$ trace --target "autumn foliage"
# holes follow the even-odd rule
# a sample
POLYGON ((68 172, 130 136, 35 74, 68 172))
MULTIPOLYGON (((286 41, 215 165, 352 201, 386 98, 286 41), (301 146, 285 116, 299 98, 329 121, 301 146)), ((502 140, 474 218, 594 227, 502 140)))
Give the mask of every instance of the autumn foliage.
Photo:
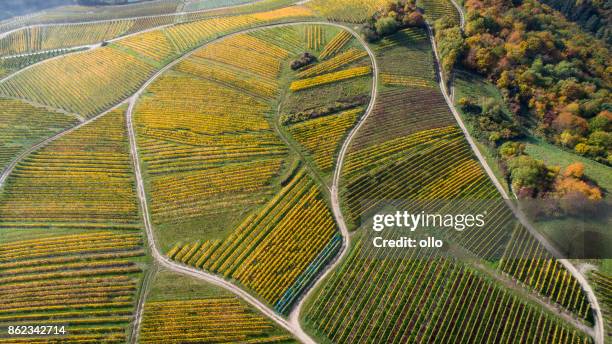
POLYGON ((465 5, 467 12, 464 34, 465 49, 462 53, 460 62, 466 67, 485 75, 499 87, 511 110, 518 116, 534 118, 537 124, 535 132, 549 140, 577 153, 610 165, 612 142, 609 131, 610 111, 609 106, 612 64, 608 47, 579 28, 576 24, 569 22, 559 13, 535 0, 496 1, 490 0, 467 0, 465 5))

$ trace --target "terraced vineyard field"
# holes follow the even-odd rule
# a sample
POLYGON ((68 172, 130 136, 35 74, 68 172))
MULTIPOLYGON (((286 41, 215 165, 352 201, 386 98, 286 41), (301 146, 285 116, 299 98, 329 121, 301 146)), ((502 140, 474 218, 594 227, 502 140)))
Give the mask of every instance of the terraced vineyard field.
MULTIPOLYGON (((221 16, 226 16, 241 12, 237 10, 233 11, 228 9, 211 12, 199 12, 161 15, 157 16, 146 16, 123 19, 111 19, 104 21, 97 21, 81 23, 71 23, 64 21, 60 24, 53 24, 54 20, 50 18, 38 20, 42 23, 16 30, 0 38, 0 56, 30 53, 97 44, 154 28, 176 24, 192 22, 198 20, 221 16)), ((211 1, 206 1, 206 8, 212 9, 220 6, 211 1)), ((185 5, 184 11, 188 11, 195 6, 185 5)), ((249 8, 245 7, 243 12, 249 12, 249 8)), ((273 4, 267 7, 275 8, 273 4)), ((122 12, 126 11, 124 5, 122 12)), ((267 9, 262 6, 262 10, 267 9)))
POLYGON ((306 150, 312 154, 316 166, 322 171, 327 172, 331 171, 334 164, 334 156, 340 142, 347 132, 353 125, 359 115, 363 112, 363 108, 357 108, 332 115, 325 116, 294 124, 289 127, 289 131, 293 138, 302 144, 306 150))
POLYGON ((357 239, 352 252, 344 263, 321 288, 305 310, 304 324, 326 342, 339 343, 349 342, 353 343, 370 342, 375 338, 386 343, 431 342, 499 343, 504 341, 563 343, 588 343, 589 339, 585 335, 558 322, 550 315, 520 299, 461 263, 414 250, 410 256, 392 256, 381 258, 369 244, 357 239))
POLYGON ((308 9, 296 6, 248 15, 241 15, 208 19, 172 26, 159 32, 147 32, 140 35, 117 41, 118 47, 107 46, 84 52, 70 55, 66 58, 49 61, 29 69, 1 83, 0 88, 1 95, 26 99, 42 104, 90 117, 111 107, 135 92, 156 71, 161 68, 175 52, 184 53, 220 35, 258 25, 295 18, 309 17, 312 13, 308 9), (164 38, 165 49, 143 49, 142 42, 152 38, 164 38), (129 52, 120 47, 131 47, 129 52), (107 92, 98 92, 102 88, 107 92), (50 85, 49 80, 55 81, 50 85))
POLYGON ((20 154, 35 144, 50 136, 76 124, 77 120, 75 117, 31 105, 23 101, 4 98, 0 98, 0 134, 0 169, 3 169, 20 154))
POLYGON ((328 19, 334 21, 353 23, 361 23, 365 21, 375 13, 375 12, 387 2, 380 0, 314 0, 307 3, 307 5, 328 19))
POLYGON ((8 96, 30 100, 69 112, 92 116, 111 107, 119 100, 125 98, 137 89, 139 81, 145 80, 153 74, 155 67, 131 55, 110 47, 106 47, 74 54, 62 59, 56 59, 36 66, 16 75, 0 84, 0 93, 8 96), (98 92, 101 87, 108 92, 98 92), (53 79, 53 83, 48 82, 53 79))
POLYGON ((288 185, 284 188, 258 213, 247 217, 230 236, 221 241, 217 240, 176 246, 169 251, 168 256, 178 261, 214 272, 238 281, 255 292, 268 302, 280 309, 287 304, 286 309, 307 285, 309 280, 316 271, 309 271, 310 261, 316 266, 319 259, 323 264, 336 253, 337 244, 333 237, 335 228, 332 217, 321 197, 318 189, 301 169, 288 185), (298 285, 294 281, 300 281, 307 279, 298 285), (318 257, 319 252, 323 252, 324 256, 318 257), (328 244, 331 249, 324 249, 328 244))
POLYGON ((164 270, 156 272, 149 296, 145 304, 139 339, 140 343, 164 343, 180 341, 185 342, 228 343, 236 342, 249 343, 295 343, 296 341, 286 332, 280 329, 270 320, 260 314, 235 296, 220 288, 177 274, 164 270))
POLYGON ((58 139, 27 157, 19 163, 4 187, 4 191, 0 197, 0 228, 13 227, 52 228, 135 229, 139 228, 138 206, 136 200, 127 145, 127 137, 123 115, 125 108, 120 108, 105 116, 58 139))
MULTIPOLYGON (((5 301, 0 310, 0 325, 29 325, 42 323, 68 327, 66 340, 83 341, 126 342, 129 333, 128 329, 133 318, 144 252, 138 212, 129 157, 123 112, 126 108, 120 108, 104 117, 67 134, 22 160, 8 179, 0 199, 0 231, 3 239, 0 245, 0 294, 5 301)), ((20 336, 19 342, 44 342, 48 339, 34 336, 20 336)), ((0 336, 0 342, 14 343, 16 338, 9 338, 4 331, 0 336)))
POLYGON ((0 55, 10 55, 57 49, 97 43, 114 38, 128 31, 132 23, 128 21, 114 21, 94 24, 80 24, 60 26, 52 26, 42 27, 36 26, 13 32, 0 40, 0 55))
MULTIPOLYGON (((3 301, 0 311, 0 327, 37 324, 64 326, 69 333, 61 338, 66 341, 92 341, 112 343, 122 343, 127 341, 127 330, 133 317, 141 267, 134 259, 144 255, 142 248, 142 238, 139 233, 105 232, 94 231, 67 235, 52 235, 52 230, 36 239, 3 242, 0 246, 0 295, 3 301)), ((45 343, 49 338, 23 335, 17 339, 8 337, 5 331, 0 336, 0 343, 45 343)))
POLYGON ((380 75, 382 83, 387 86, 422 87, 427 87, 437 89, 435 71, 433 67, 433 54, 427 34, 424 29, 408 28, 384 39, 377 45, 376 50, 380 66, 380 75), (406 61, 419 61, 411 64, 410 68, 405 68, 406 61))

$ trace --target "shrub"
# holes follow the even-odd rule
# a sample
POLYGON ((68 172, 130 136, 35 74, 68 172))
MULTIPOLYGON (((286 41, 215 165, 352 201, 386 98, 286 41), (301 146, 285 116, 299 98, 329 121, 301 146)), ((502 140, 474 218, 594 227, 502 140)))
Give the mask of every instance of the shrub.
POLYGON ((293 70, 297 70, 311 64, 316 61, 316 57, 308 52, 305 52, 299 56, 298 59, 294 60, 291 64, 291 69, 293 70))

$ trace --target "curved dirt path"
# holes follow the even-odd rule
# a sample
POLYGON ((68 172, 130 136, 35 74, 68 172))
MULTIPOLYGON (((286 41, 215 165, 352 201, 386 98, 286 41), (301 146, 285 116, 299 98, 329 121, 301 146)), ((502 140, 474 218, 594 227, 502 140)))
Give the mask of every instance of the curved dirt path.
POLYGON ((460 26, 463 31, 465 27, 465 16, 462 7, 454 0, 450 0, 453 5, 457 10, 460 16, 460 26))
MULTIPOLYGON (((439 82, 439 86, 447 104, 463 133, 471 148, 490 179, 501 194, 505 202, 520 222, 545 248, 550 253, 568 270, 579 283, 586 294, 592 309, 595 314, 594 321, 594 330, 595 334, 594 339, 596 344, 604 344, 604 322, 603 317, 599 303, 592 288, 584 275, 567 259, 558 258, 563 256, 556 247, 549 242, 531 223, 524 214, 511 199, 500 183, 472 138, 454 104, 448 93, 447 87, 443 80, 440 68, 438 68, 439 82)), ((432 29, 428 23, 427 25, 428 33, 436 61, 439 67, 439 57, 432 29)))

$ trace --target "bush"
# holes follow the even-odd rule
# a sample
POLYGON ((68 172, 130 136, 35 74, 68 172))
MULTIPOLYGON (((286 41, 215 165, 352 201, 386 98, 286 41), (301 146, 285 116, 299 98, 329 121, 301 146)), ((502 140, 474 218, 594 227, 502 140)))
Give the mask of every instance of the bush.
POLYGON ((316 61, 316 57, 308 52, 303 52, 305 53, 301 54, 299 58, 295 60, 291 63, 291 69, 293 70, 297 70, 311 64, 315 61, 316 61))
POLYGON ((329 115, 342 111, 348 110, 353 108, 367 104, 369 100, 369 96, 358 96, 348 99, 340 100, 330 105, 307 110, 295 113, 283 114, 280 117, 280 124, 287 125, 304 121, 311 119, 329 115))
POLYGON ((375 26, 376 32, 381 36, 385 36, 390 35, 396 32, 399 28, 398 22, 397 22, 395 18, 391 17, 383 17, 376 21, 375 26))

